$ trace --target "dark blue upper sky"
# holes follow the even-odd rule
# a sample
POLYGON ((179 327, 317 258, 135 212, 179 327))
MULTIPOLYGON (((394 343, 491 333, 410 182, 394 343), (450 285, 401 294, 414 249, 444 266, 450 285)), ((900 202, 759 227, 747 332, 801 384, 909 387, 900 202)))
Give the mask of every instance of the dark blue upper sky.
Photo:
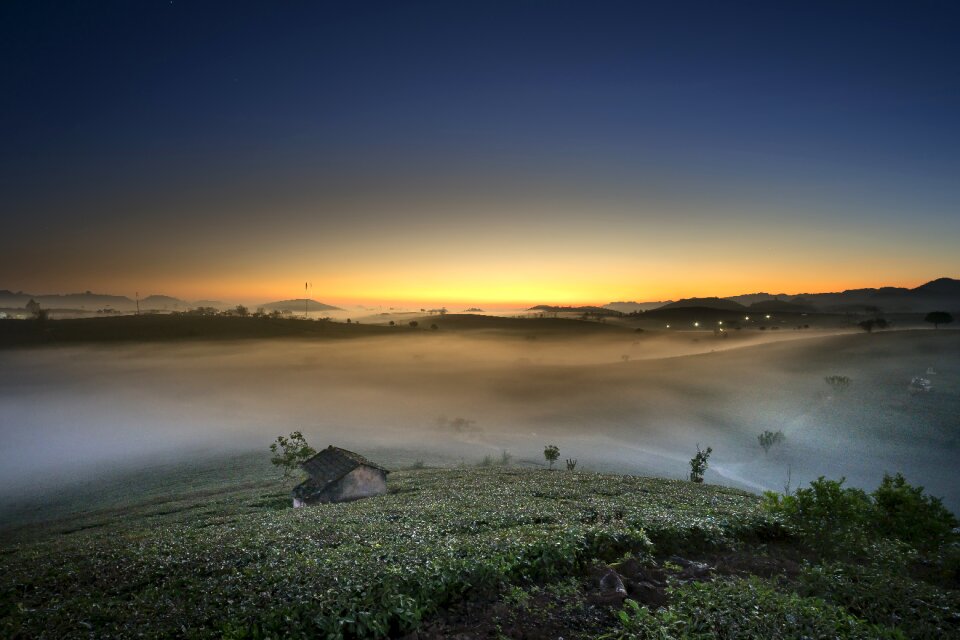
MULTIPOLYGON (((692 223, 711 218, 710 210, 811 216, 813 223, 878 224, 883 233, 896 234, 905 217, 957 238, 958 224, 945 221, 960 205, 960 11, 954 2, 264 2, 48 2, 9 1, 0 6, 0 77, 3 81, 0 198, 8 240, 0 241, 7 273, 24 247, 47 238, 69 255, 71 239, 123 226, 115 240, 137 237, 141 243, 176 241, 178 224, 195 224, 200 231, 234 221, 256 233, 245 212, 274 206, 289 224, 335 215, 322 199, 350 198, 360 191, 373 200, 421 202, 425 193, 444 193, 447 216, 475 216, 476 208, 451 206, 450 201, 514 201, 579 199, 682 206, 692 223)), ((378 207, 358 204, 351 214, 372 224, 378 207)), ((582 213, 557 211, 560 220, 582 213)))

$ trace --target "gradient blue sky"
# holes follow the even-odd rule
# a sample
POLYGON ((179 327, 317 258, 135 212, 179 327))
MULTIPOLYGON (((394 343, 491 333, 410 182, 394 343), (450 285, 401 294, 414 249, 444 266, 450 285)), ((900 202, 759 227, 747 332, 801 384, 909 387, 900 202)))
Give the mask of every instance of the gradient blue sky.
POLYGON ((315 281, 318 298, 385 301, 580 302, 733 294, 759 290, 808 291, 891 284, 913 286, 938 276, 960 275, 960 8, 953 2, 185 2, 53 2, 12 0, 0 6, 1 145, 0 156, 0 287, 42 292, 86 289, 227 298, 293 297, 305 279, 315 281))

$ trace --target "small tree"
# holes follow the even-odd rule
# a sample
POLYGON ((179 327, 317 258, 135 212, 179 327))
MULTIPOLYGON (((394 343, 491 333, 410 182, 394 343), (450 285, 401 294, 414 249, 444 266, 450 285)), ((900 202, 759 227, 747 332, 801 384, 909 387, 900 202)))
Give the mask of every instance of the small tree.
POLYGON ((769 451, 769 449, 783 441, 785 437, 782 431, 773 432, 766 429, 764 432, 758 435, 758 442, 763 449, 766 455, 769 451))
POLYGON ((283 471, 283 476, 285 480, 290 478, 294 475, 301 464, 316 454, 315 450, 309 446, 303 435, 300 431, 294 431, 288 437, 279 436, 275 442, 269 446, 272 454, 271 462, 283 471))
POLYGON ((939 328, 939 324, 948 324, 953 321, 953 317, 950 313, 941 311, 935 311, 927 314, 924 319, 926 322, 934 324, 936 330, 939 328))
POLYGON ((234 310, 235 314, 241 317, 245 317, 249 315, 249 311, 247 307, 243 305, 237 305, 234 310))
POLYGON ((690 480, 695 483, 702 483, 704 474, 708 466, 708 459, 712 452, 712 448, 708 447, 702 451, 697 443, 697 453, 690 461, 691 471, 690 476, 690 480))
POLYGON ((549 468, 552 469, 554 463, 559 457, 559 448, 554 445, 547 445, 544 450, 544 456, 549 465, 549 468))
POLYGON ((858 326, 866 332, 871 333, 875 329, 885 329, 890 325, 884 318, 874 318, 859 322, 858 326))
POLYGON ((414 328, 418 327, 418 321, 417 321, 413 320, 415 321, 411 321, 407 324, 411 327, 414 328))
POLYGON ((510 465, 513 457, 505 448, 502 452, 501 457, 500 464, 505 467, 510 465))
POLYGON ((825 382, 832 388, 835 390, 840 391, 844 390, 850 386, 851 380, 848 376, 840 375, 831 375, 824 378, 825 382))
POLYGON ((568 458, 567 460, 566 458, 566 467, 568 471, 574 471, 577 465, 577 459, 572 459, 568 458))

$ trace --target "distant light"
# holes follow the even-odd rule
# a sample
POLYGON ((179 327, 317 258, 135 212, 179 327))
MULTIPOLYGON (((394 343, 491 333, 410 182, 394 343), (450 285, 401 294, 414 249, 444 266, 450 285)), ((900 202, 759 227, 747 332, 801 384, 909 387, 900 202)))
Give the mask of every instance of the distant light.
POLYGON ((667 323, 666 328, 670 328, 670 324, 668 324, 667 323))
POLYGON ((697 327, 699 326, 699 322, 694 322, 694 326, 697 327))
POLYGON ((750 317, 749 319, 749 316, 745 316, 745 320, 749 321, 750 317))
POLYGON ((718 321, 718 324, 722 325, 723 323, 723 321, 718 321))
POLYGON ((771 317, 768 313, 765 317, 767 318, 765 319, 769 319, 771 317))

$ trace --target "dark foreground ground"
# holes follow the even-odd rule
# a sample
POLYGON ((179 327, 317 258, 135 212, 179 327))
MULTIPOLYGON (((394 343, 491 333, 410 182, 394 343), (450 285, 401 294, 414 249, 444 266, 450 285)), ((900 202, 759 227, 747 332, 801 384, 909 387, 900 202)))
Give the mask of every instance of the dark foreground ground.
POLYGON ((291 510, 287 485, 277 482, 262 456, 244 456, 208 465, 163 470, 102 487, 99 503, 60 509, 54 521, 4 528, 0 559, 0 636, 7 638, 162 638, 372 637, 445 638, 772 638, 944 638, 960 636, 960 596, 943 547, 921 551, 880 536, 813 547, 798 529, 763 508, 760 498, 734 489, 671 480, 504 467, 480 469, 411 469, 392 473, 389 495, 346 504, 291 510))

